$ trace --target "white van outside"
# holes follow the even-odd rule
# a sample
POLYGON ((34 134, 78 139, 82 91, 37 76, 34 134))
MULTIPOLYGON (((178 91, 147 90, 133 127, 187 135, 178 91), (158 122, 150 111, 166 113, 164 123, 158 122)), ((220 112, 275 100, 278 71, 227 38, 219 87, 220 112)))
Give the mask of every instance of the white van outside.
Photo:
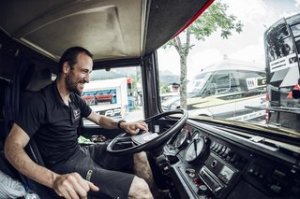
MULTIPOLYGON (((194 80, 188 83, 187 88, 189 98, 187 101, 187 107, 190 115, 202 115, 221 119, 223 118, 244 121, 256 119, 264 119, 265 114, 265 110, 260 107, 265 107, 266 79, 265 72, 264 70, 253 65, 249 67, 250 64, 231 60, 224 60, 224 61, 209 67, 203 70, 196 76, 194 80)), ((177 96, 162 103, 163 110, 172 110, 180 107, 180 96, 177 96)))

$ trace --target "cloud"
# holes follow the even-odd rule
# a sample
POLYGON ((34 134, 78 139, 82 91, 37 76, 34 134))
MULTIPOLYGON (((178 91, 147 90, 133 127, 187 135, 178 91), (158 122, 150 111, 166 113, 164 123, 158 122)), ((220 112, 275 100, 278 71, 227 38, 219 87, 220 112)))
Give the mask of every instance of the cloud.
POLYGON ((224 56, 221 51, 216 48, 210 48, 210 49, 199 51, 198 51, 191 56, 191 57, 188 61, 188 72, 187 70, 188 77, 189 79, 193 79, 193 77, 200 73, 201 69, 202 69, 210 65, 220 61, 222 60, 224 56))
POLYGON ((265 60, 264 52, 264 48, 261 46, 254 45, 250 45, 246 47, 239 50, 234 53, 231 54, 229 58, 238 60, 242 60, 248 62, 250 62, 257 66, 259 68, 264 68, 265 66, 265 65, 264 58, 265 60))
POLYGON ((174 47, 173 47, 165 49, 161 48, 160 48, 157 53, 158 57, 158 63, 160 70, 165 71, 169 71, 173 73, 174 74, 180 74, 180 63, 179 56, 174 47))
POLYGON ((256 23, 258 19, 259 20, 264 17, 268 14, 267 6, 265 5, 264 1, 260 0, 251 0, 251 3, 246 3, 245 1, 235 0, 225 0, 221 1, 223 2, 228 5, 229 5, 228 12, 233 14, 239 17, 237 18, 239 19, 245 24, 252 23, 256 23))
POLYGON ((296 7, 300 7, 300 0, 295 0, 295 5, 296 7))

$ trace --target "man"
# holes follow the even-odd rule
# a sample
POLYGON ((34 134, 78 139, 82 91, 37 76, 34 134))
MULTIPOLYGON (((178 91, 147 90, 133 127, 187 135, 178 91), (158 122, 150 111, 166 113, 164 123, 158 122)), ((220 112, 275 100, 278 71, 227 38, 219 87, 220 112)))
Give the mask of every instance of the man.
POLYGON ((92 54, 84 48, 78 47, 72 47, 65 51, 60 60, 59 64, 60 70, 56 81, 35 94, 26 104, 21 111, 20 116, 14 124, 5 142, 5 154, 10 163, 21 173, 38 182, 55 190, 58 195, 67 198, 77 199, 78 198, 87 198, 87 193, 98 196, 107 195, 113 198, 153 198, 148 185, 142 177, 151 183, 152 175, 147 158, 144 152, 128 157, 114 157, 107 154, 105 146, 101 145, 95 145, 87 147, 82 147, 77 144, 77 129, 81 118, 84 117, 107 129, 123 128, 128 134, 135 134, 140 130, 148 130, 147 124, 143 122, 130 122, 121 121, 117 122, 107 117, 96 114, 79 96, 82 92, 84 88, 84 84, 89 82, 89 74, 91 73, 93 65, 92 54), (32 161, 25 151, 24 148, 27 144, 33 135, 34 135, 42 156, 45 162, 46 168, 41 166, 32 161), (129 169, 132 164, 136 172, 137 176, 127 173, 113 170, 120 170, 129 169))

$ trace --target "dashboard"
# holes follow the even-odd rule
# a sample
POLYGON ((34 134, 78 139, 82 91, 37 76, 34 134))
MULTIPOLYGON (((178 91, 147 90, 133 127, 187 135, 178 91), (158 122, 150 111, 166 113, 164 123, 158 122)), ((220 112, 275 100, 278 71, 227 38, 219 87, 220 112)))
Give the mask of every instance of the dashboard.
POLYGON ((194 122, 189 122, 181 130, 164 148, 163 153, 156 160, 162 173, 170 179, 169 187, 172 191, 172 198, 208 198, 247 199, 258 198, 262 199, 266 198, 297 198, 300 196, 299 153, 289 151, 274 145, 267 144, 257 137, 245 137, 243 134, 206 124, 201 124, 194 122))

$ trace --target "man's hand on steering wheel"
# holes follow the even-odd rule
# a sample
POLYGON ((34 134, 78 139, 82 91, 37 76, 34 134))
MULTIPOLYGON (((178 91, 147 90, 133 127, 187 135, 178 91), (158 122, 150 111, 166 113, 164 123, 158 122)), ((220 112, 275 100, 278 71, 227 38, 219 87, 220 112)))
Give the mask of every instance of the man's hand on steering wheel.
POLYGON ((120 123, 120 127, 125 130, 128 134, 134 135, 138 133, 140 130, 147 131, 148 131, 148 127, 147 123, 146 123, 143 121, 129 122, 125 122, 125 121, 120 123))

